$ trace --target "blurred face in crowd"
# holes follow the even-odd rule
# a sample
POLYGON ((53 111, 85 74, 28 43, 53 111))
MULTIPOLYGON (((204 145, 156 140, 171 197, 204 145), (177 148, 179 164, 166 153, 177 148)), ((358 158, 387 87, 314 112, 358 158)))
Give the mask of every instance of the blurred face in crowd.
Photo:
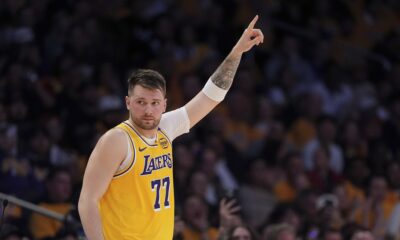
POLYGON ((214 150, 210 148, 206 148, 203 153, 201 160, 202 158, 201 170, 205 173, 210 177, 212 177, 215 173, 215 169, 217 161, 218 161, 217 156, 214 150))
POLYGON ((263 182, 264 178, 263 177, 266 170, 266 168, 265 163, 261 160, 256 160, 256 161, 252 163, 250 168, 249 171, 249 176, 251 180, 252 183, 258 185, 258 186, 262 186, 264 181, 263 182))
POLYGON ((388 176, 390 180, 390 184, 391 183, 393 188, 400 188, 400 164, 396 162, 392 162, 394 163, 391 163, 389 168, 388 171, 388 176))
POLYGON ((209 180, 207 177, 203 172, 197 171, 192 176, 190 180, 189 187, 189 191, 197 196, 201 197, 205 197, 209 180))
POLYGON ((48 187, 50 196, 53 201, 58 202, 67 202, 71 195, 72 184, 71 183, 71 179, 70 175, 66 172, 61 172, 57 173, 49 183, 48 187))
POLYGON ((184 145, 176 145, 174 151, 174 161, 176 164, 177 168, 184 170, 189 171, 191 170, 194 164, 194 157, 193 155, 188 148, 184 145))
POLYGON ((363 160, 359 159, 357 159, 352 162, 351 161, 350 170, 350 177, 351 181, 357 184, 362 184, 363 182, 366 178, 369 175, 370 171, 363 160))
POLYGON ((328 232, 324 235, 324 239, 322 240, 342 240, 342 236, 341 236, 340 232, 334 231, 330 231, 328 232))
POLYGON ((285 223, 289 224, 294 230, 296 230, 300 228, 301 222, 300 217, 297 212, 296 212, 292 209, 288 209, 284 214, 283 219, 282 217, 282 222, 285 223))
MULTIPOLYGON (((285 231, 280 231, 277 235, 275 240, 295 240, 295 235, 290 231, 289 231, 283 230, 285 231)), ((262 238, 262 240, 270 240, 270 239, 267 233, 265 232, 264 231, 262 238)))
POLYGON ((322 141, 326 142, 330 142, 334 141, 336 134, 336 128, 335 124, 332 121, 326 120, 322 122, 319 128, 319 134, 322 141))
POLYGON ((22 238, 17 235, 11 235, 3 239, 6 240, 22 240, 20 239, 22 238))
POLYGON ((187 198, 184 204, 184 215, 186 220, 193 219, 201 216, 206 215, 207 211, 207 207, 205 203, 198 197, 194 196, 187 198))
POLYGON ((294 181, 294 185, 298 192, 304 189, 306 189, 310 187, 310 183, 308 179, 306 174, 305 173, 301 173, 297 175, 296 174, 294 181))
POLYGON ((303 162, 299 155, 294 155, 290 157, 288 165, 288 169, 287 170, 289 174, 293 176, 297 176, 299 174, 303 173, 304 168, 303 166, 303 162))
POLYGON ((342 220, 338 207, 337 207, 333 205, 328 205, 321 209, 320 213, 319 218, 325 225, 333 227, 334 226, 341 222, 342 220))
POLYGON ((314 158, 315 168, 318 170, 328 170, 329 168, 329 158, 326 152, 322 148, 318 148, 315 152, 314 154, 314 158))
POLYGON ((194 196, 190 196, 192 197, 187 198, 184 204, 183 209, 183 217, 186 223, 196 229, 203 229, 208 223, 208 207, 205 202, 201 200, 201 198, 194 196))
POLYGON ((344 130, 344 137, 343 137, 347 145, 348 144, 354 144, 358 143, 359 137, 359 129, 356 123, 354 122, 348 122, 345 127, 344 130))
POLYGON ((232 235, 232 239, 235 240, 252 240, 250 231, 244 227, 240 226, 233 231, 232 235))
POLYGON ((318 196, 317 194, 313 192, 310 192, 306 194, 299 199, 300 208, 304 210, 306 214, 312 217, 316 217, 317 213, 316 204, 318 196))
POLYGON ((347 193, 343 185, 339 185, 334 188, 334 193, 338 200, 338 205, 339 209, 346 211, 347 210, 351 208, 351 202, 347 193))
POLYGON ((295 237, 293 233, 289 231, 284 231, 280 233, 277 240, 295 240, 295 237))
POLYGON ((48 120, 47 125, 47 131, 51 140, 57 142, 61 140, 64 134, 64 126, 61 121, 57 116, 53 116, 52 118, 48 120))
POLYGON ((356 232, 352 237, 351 240, 374 240, 374 238, 372 234, 370 233, 372 232, 366 231, 360 231, 356 232))
POLYGON ((370 196, 374 199, 379 201, 383 201, 386 195, 387 188, 387 184, 385 179, 382 177, 376 177, 372 179, 370 186, 370 196))
POLYGON ((270 225, 263 229, 262 234, 262 240, 295 240, 296 238, 294 230, 291 225, 285 224, 279 224, 275 225, 270 225))
POLYGON ((33 151, 37 154, 41 155, 45 155, 48 153, 50 146, 50 141, 48 137, 45 133, 41 132, 37 132, 32 138, 30 144, 33 151))
POLYGON ((153 130, 157 128, 161 119, 161 115, 165 112, 166 108, 166 100, 163 93, 158 89, 151 89, 145 88, 140 85, 136 85, 131 91, 129 95, 126 98, 126 102, 127 108, 130 112, 130 116, 135 126, 143 130, 153 130))

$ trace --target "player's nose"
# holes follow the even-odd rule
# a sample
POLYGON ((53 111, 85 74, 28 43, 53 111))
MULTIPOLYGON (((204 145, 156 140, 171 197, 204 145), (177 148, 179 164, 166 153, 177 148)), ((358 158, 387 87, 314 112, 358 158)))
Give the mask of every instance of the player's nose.
POLYGON ((152 105, 147 105, 144 110, 145 111, 145 115, 152 115, 153 114, 153 110, 151 106, 152 105))

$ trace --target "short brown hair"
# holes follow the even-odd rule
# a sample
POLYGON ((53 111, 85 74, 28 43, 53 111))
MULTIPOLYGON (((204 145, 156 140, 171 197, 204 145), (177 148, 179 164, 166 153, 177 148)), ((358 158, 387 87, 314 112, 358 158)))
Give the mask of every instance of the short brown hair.
POLYGON ((162 92, 165 97, 166 93, 166 82, 163 76, 158 72, 154 70, 148 69, 139 69, 135 71, 134 71, 128 79, 128 94, 137 85, 139 85, 145 88, 150 89, 158 89, 162 92))

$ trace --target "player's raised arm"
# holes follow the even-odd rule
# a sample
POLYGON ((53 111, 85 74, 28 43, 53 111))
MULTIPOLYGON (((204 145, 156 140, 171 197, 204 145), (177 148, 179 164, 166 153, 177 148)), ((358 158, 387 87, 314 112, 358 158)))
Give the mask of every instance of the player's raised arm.
POLYGON ((212 75, 202 90, 191 100, 185 106, 190 122, 190 127, 192 127, 204 117, 220 102, 224 99, 225 95, 231 86, 243 53, 248 51, 253 48, 254 45, 258 45, 263 42, 264 37, 262 31, 259 29, 254 28, 259 16, 257 14, 247 27, 238 41, 226 58, 212 75))
POLYGON ((127 152, 126 135, 120 130, 112 129, 104 135, 102 137, 98 142, 90 157, 86 168, 81 192, 78 207, 79 212, 86 236, 91 240, 103 240, 102 224, 98 207, 100 199, 106 191, 116 171, 127 152))

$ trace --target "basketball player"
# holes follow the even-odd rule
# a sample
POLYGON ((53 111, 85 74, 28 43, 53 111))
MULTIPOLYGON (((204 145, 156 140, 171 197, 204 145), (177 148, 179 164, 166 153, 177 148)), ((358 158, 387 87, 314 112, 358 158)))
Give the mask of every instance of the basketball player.
POLYGON ((79 201, 79 212, 86 235, 90 240, 113 239, 155 240, 172 239, 174 224, 174 196, 172 148, 171 141, 180 135, 186 133, 213 109, 217 104, 223 100, 232 83, 243 53, 249 51, 253 46, 262 43, 264 37, 260 29, 254 28, 258 18, 257 15, 251 22, 227 57, 212 75, 202 90, 190 101, 184 106, 176 110, 165 113, 166 107, 166 90, 164 78, 158 73, 152 70, 138 70, 128 79, 128 96, 126 96, 126 106, 129 111, 130 118, 107 132, 100 138, 89 159, 84 176, 82 189, 79 201))

